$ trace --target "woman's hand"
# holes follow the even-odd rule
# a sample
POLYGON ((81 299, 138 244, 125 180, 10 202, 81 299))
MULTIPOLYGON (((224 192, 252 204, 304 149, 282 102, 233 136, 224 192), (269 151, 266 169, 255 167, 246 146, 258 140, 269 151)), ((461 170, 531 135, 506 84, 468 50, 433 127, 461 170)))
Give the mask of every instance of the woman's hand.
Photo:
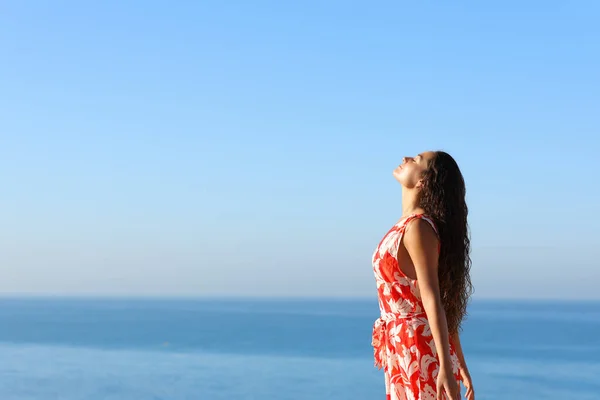
POLYGON ((474 400, 475 398, 473 386, 470 374, 469 373, 468 369, 461 367, 460 369, 460 373, 462 380, 464 387, 465 385, 466 391, 465 398, 468 400, 474 400))
POLYGON ((454 376, 452 372, 452 368, 448 367, 441 367, 437 379, 437 400, 460 400, 460 389, 459 385, 454 376), (444 393, 445 393, 447 397, 444 397, 444 393))

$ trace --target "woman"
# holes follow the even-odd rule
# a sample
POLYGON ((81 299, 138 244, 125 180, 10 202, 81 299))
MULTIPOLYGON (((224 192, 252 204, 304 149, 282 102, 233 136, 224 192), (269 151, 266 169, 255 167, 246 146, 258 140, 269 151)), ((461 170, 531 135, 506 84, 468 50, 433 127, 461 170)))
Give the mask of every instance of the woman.
POLYGON ((473 385, 463 354, 459 336, 460 328, 472 290, 470 275, 470 243, 467 221, 468 209, 465 200, 465 184, 457 163, 448 153, 439 151, 422 153, 415 157, 405 157, 402 164, 394 170, 393 175, 402 187, 402 218, 383 238, 372 257, 377 286, 381 317, 375 323, 373 330, 373 343, 376 366, 384 368, 387 400, 423 400, 460 399, 459 380, 466 387, 466 399, 474 400, 473 385))

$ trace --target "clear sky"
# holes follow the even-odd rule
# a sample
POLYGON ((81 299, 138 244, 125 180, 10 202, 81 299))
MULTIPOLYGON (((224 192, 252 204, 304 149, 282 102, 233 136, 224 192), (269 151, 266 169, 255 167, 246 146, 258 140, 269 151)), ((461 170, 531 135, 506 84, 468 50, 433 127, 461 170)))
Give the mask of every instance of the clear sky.
POLYGON ((376 296, 370 261, 375 245, 401 214, 400 190, 391 173, 403 157, 429 149, 444 149, 455 156, 467 181, 473 251, 473 277, 478 297, 599 298, 600 267, 600 154, 600 4, 596 1, 561 2, 555 1, 437 2, 259 1, 102 1, 12 1, 0 5, 0 179, 0 293, 123 295, 376 296))

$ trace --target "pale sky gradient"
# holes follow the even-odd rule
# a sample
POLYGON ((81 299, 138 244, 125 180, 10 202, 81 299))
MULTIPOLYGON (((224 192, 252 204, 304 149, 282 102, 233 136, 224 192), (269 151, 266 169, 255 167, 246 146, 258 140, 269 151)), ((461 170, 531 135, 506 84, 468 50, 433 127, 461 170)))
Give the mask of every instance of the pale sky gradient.
POLYGON ((430 149, 445 149, 457 158, 467 182, 473 250, 473 277, 478 297, 592 298, 600 296, 600 184, 600 24, 600 2, 517 1, 420 4, 414 2, 282 1, 102 1, 8 1, 0 5, 0 169, 3 183, 0 199, 0 294, 264 296, 376 296, 370 257, 380 238, 401 215, 400 188, 390 174, 402 157, 430 149))

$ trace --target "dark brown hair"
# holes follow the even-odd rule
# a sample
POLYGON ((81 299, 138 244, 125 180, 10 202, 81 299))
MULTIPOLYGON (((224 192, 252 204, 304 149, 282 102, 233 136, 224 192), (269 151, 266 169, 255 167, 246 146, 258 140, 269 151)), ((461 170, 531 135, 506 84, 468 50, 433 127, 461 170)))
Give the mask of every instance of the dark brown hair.
POLYGON ((462 321, 467 313, 467 304, 473 291, 470 275, 471 262, 470 255, 470 234, 467 220, 468 212, 466 201, 466 189, 463 176, 455 160, 449 154, 438 150, 429 162, 428 168, 423 177, 423 185, 420 195, 420 205, 428 216, 432 218, 438 229, 440 244, 439 264, 438 271, 441 298, 445 310, 448 326, 450 333, 459 332, 462 321))

